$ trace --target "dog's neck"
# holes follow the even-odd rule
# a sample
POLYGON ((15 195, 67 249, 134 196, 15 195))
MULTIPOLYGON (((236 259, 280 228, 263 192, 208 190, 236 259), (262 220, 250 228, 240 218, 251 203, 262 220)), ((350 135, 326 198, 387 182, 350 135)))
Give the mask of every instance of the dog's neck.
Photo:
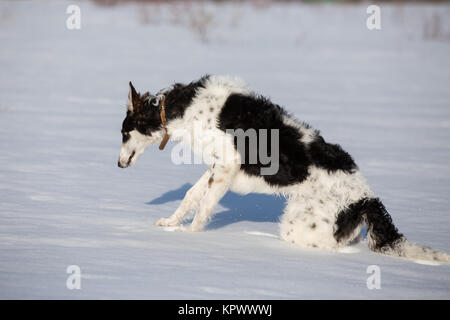
MULTIPOLYGON (((187 85, 178 83, 161 90, 155 95, 159 105, 163 98, 164 100, 164 113, 167 131, 167 133, 170 137, 171 140, 178 141, 183 138, 179 132, 183 130, 183 118, 186 110, 192 103, 196 95, 198 89, 205 87, 205 81, 209 78, 205 76, 199 80, 188 84, 187 85)), ((162 129, 158 134, 163 141, 166 132, 161 121, 162 129)), ((160 113, 159 117, 161 117, 160 113)))

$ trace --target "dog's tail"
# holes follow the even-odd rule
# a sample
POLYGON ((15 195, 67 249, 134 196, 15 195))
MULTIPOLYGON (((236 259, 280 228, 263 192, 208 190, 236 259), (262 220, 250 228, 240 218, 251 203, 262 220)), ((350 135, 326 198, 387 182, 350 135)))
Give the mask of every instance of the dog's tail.
POLYGON ((365 199, 360 201, 360 211, 368 227, 367 235, 369 246, 373 251, 389 255, 401 257, 409 259, 442 261, 443 262, 450 262, 450 255, 421 245, 409 242, 395 227, 389 214, 382 203, 378 198, 365 199))

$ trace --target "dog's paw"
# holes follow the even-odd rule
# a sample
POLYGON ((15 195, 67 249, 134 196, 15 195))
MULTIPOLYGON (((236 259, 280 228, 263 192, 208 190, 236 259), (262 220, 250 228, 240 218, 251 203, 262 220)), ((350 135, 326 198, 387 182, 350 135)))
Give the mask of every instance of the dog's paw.
POLYGON ((155 222, 156 227, 157 226, 167 227, 170 226, 178 226, 180 223, 176 220, 169 218, 162 218, 155 222))

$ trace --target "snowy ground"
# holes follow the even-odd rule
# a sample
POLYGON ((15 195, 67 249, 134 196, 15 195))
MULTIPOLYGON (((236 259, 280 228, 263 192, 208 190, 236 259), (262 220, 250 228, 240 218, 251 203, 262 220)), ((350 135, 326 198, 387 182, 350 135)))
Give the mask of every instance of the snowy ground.
POLYGON ((82 11, 82 30, 66 30, 66 7, 75 1, 1 1, 0 14, 0 298, 186 298, 279 299, 356 298, 371 299, 450 298, 450 265, 430 266, 374 254, 362 243, 356 246, 358 253, 335 253, 301 249, 279 240, 277 220, 283 208, 283 199, 262 195, 240 196, 230 193, 224 198, 206 232, 192 234, 165 231, 152 225, 159 218, 172 214, 190 185, 203 173, 202 165, 172 165, 169 151, 147 150, 135 167, 123 170, 117 167, 128 80, 141 90, 158 90, 176 81, 187 82, 206 73, 240 75, 257 91, 262 92, 320 130, 327 140, 339 143, 354 156, 376 193, 383 199, 397 226, 410 240, 450 251, 450 76, 449 5, 432 6, 412 5, 398 6, 382 5, 382 30, 370 32, 366 27, 366 5, 287 5, 256 7, 250 5, 166 6, 145 7, 135 6, 98 7, 87 1, 78 2, 82 11), (78 264, 82 274, 81 290, 66 289, 66 267, 78 264), (367 266, 378 265, 381 270, 381 290, 367 290, 367 266), (429 21, 441 17, 438 26, 429 21))

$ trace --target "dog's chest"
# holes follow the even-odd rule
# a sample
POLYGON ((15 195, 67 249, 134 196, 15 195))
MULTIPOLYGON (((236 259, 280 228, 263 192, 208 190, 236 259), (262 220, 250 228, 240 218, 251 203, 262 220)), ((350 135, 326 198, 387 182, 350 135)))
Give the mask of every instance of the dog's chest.
POLYGON ((241 194, 257 193, 266 194, 274 194, 279 191, 272 187, 264 181, 261 177, 255 176, 251 176, 247 174, 241 170, 236 174, 230 187, 231 191, 241 194))

